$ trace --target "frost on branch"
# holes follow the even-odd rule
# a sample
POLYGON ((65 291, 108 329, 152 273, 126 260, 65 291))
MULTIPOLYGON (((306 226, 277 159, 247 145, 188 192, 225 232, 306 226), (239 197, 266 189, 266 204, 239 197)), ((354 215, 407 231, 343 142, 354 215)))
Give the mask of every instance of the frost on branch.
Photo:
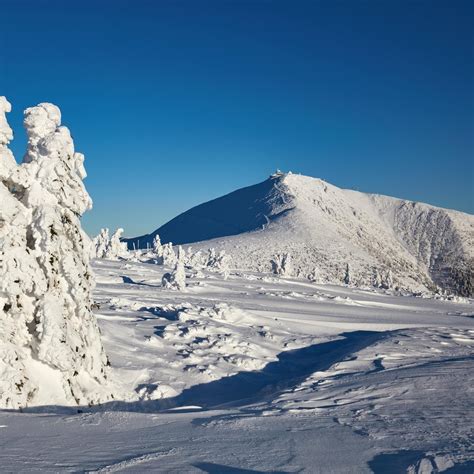
POLYGON ((99 330, 94 316, 91 311, 91 294, 93 283, 89 264, 90 242, 80 225, 80 216, 93 205, 82 181, 86 175, 83 165, 83 155, 75 152, 69 129, 60 125, 61 115, 59 109, 51 104, 41 104, 26 110, 24 123, 28 137, 28 148, 22 164, 18 166, 7 146, 13 136, 4 116, 11 108, 5 98, 0 97, 0 381, 0 406, 15 408, 46 403, 85 404, 97 403, 109 399, 106 388, 107 360, 101 343, 99 330))

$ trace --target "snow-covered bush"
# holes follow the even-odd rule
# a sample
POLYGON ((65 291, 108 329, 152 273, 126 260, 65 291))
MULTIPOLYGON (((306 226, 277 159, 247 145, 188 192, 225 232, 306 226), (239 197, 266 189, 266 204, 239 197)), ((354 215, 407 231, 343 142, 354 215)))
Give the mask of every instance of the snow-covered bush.
POLYGON ((275 256, 273 260, 271 261, 273 273, 277 275, 284 276, 293 276, 293 268, 291 259, 291 255, 288 253, 282 253, 284 254, 279 254, 275 256))
POLYGON ((80 216, 93 205, 82 181, 86 175, 83 165, 83 155, 74 151, 74 144, 68 129, 60 125, 61 117, 59 109, 51 104, 40 104, 25 111, 24 123, 28 138, 28 148, 22 164, 18 166, 7 146, 13 135, 4 114, 10 111, 10 105, 3 96, 0 100, 0 383, 0 406, 16 408, 28 405, 56 402, 72 404, 98 403, 109 398, 106 383, 108 363, 101 343, 99 330, 94 316, 91 311, 91 294, 93 283, 89 261, 90 241, 81 228, 80 216))

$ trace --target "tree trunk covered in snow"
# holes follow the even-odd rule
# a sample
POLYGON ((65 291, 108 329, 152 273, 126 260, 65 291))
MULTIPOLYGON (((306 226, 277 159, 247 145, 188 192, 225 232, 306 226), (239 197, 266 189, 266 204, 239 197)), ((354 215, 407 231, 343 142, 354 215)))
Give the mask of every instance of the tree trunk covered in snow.
POLYGON ((17 408, 28 405, 51 403, 85 404, 98 403, 109 398, 105 385, 107 360, 101 343, 99 330, 91 308, 92 275, 89 263, 90 241, 81 228, 80 216, 93 205, 82 181, 86 175, 83 165, 83 155, 74 151, 74 145, 68 128, 60 126, 61 116, 59 109, 51 104, 40 104, 25 111, 24 123, 28 137, 28 148, 22 164, 17 165, 7 147, 13 136, 4 115, 11 110, 5 98, 0 98, 0 377, 0 406, 17 408))

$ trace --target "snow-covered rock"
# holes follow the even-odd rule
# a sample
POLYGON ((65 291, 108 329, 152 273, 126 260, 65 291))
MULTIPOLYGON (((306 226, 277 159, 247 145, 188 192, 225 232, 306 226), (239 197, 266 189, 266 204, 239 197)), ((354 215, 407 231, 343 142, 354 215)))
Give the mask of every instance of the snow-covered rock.
POLYGON ((474 295, 474 216, 456 211, 384 196, 369 194, 338 188, 322 180, 300 175, 276 173, 265 181, 195 207, 178 216, 149 235, 127 240, 130 246, 139 244, 145 247, 158 232, 163 242, 192 243, 197 251, 213 247, 217 251, 225 250, 231 259, 230 265, 235 269, 270 272, 276 255, 291 254, 294 276, 307 275, 316 267, 322 281, 342 283, 346 280, 347 263, 350 265, 350 283, 359 286, 368 286, 374 283, 374 267, 379 275, 377 286, 401 287, 414 291, 421 291, 441 289, 464 296, 474 295))
POLYGON ((109 398, 107 386, 107 360, 101 343, 99 330, 94 316, 91 311, 91 294, 94 284, 89 264, 90 240, 81 228, 80 216, 93 205, 82 181, 85 176, 82 154, 76 153, 69 130, 60 124, 61 117, 59 109, 51 104, 41 104, 26 110, 24 122, 28 138, 28 147, 23 164, 17 165, 7 147, 12 134, 3 114, 11 109, 6 99, 0 98, 0 236, 0 406, 13 408, 41 404, 85 404, 98 403, 109 398))

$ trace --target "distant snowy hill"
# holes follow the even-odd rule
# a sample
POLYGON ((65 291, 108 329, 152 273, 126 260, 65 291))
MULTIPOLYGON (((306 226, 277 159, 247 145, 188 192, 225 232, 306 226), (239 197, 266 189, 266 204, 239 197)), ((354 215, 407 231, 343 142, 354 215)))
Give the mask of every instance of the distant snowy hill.
POLYGON ((340 282, 345 280, 357 285, 393 286, 415 290, 442 288, 458 294, 472 296, 474 291, 474 215, 380 195, 368 194, 339 188, 319 179, 289 173, 273 175, 262 183, 240 189, 222 197, 197 206, 181 214, 150 234, 127 240, 129 247, 144 248, 151 244, 155 235, 159 234, 163 242, 178 244, 193 244, 194 249, 209 249, 224 250, 231 256, 233 268, 262 271, 272 271, 272 261, 277 255, 287 253, 291 256, 293 275, 298 276, 311 276, 319 281, 340 282))

